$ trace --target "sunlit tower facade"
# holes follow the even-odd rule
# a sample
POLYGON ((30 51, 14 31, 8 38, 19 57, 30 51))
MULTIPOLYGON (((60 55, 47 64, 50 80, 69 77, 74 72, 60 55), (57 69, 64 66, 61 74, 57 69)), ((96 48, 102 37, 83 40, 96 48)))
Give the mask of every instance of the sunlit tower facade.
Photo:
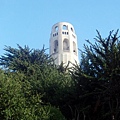
POLYGON ((60 65, 63 61, 64 66, 67 66, 69 63, 69 67, 70 67, 73 65, 70 63, 77 64, 75 63, 79 64, 78 56, 78 52, 77 37, 75 33, 74 27, 69 23, 67 22, 61 22, 57 23, 53 25, 50 37, 50 43, 49 41, 50 47, 49 46, 50 51, 49 51, 51 56, 55 61, 56 66, 57 65, 60 65))

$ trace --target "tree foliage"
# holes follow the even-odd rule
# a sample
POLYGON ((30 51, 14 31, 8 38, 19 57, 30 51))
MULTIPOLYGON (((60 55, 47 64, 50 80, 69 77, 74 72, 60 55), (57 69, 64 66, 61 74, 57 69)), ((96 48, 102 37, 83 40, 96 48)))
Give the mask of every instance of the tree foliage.
POLYGON ((116 33, 115 31, 110 31, 108 37, 104 39, 98 31, 95 39, 95 43, 92 43, 87 39, 88 45, 84 45, 84 50, 81 54, 81 61, 80 65, 74 65, 73 69, 64 68, 62 62, 60 66, 56 66, 53 59, 49 55, 45 53, 46 49, 37 50, 31 49, 27 46, 22 47, 18 44, 18 48, 13 48, 7 45, 5 49, 6 53, 0 57, 0 64, 3 68, 0 71, 0 119, 5 120, 21 120, 19 119, 27 120, 25 119, 34 120, 80 120, 120 120, 120 82, 119 78, 120 74, 120 42, 117 29, 116 33))
POLYGON ((73 80, 75 81, 77 92, 78 90, 79 95, 78 102, 80 108, 79 112, 80 110, 79 116, 80 116, 85 119, 89 120, 104 120, 109 119, 113 120, 118 120, 120 115, 120 108, 119 110, 120 102, 120 87, 119 89, 120 82, 119 78, 120 72, 120 42, 118 34, 118 30, 114 34, 112 30, 109 35, 109 36, 105 39, 101 37, 100 33, 97 31, 98 35, 95 39, 96 40, 95 44, 91 43, 88 39, 87 42, 89 43, 89 47, 88 45, 84 45, 85 50, 82 54, 82 58, 80 67, 77 67, 75 72, 73 74, 73 80))
POLYGON ((1 60, 0 64, 4 66, 6 69, 5 68, 5 73, 3 74, 3 78, 1 76, 1 85, 3 85, 3 83, 7 83, 5 85, 5 89, 1 87, 1 94, 7 95, 1 98, 1 100, 7 99, 5 100, 7 100, 4 105, 6 105, 0 108, 4 108, 3 112, 4 119, 29 119, 34 120, 32 119, 38 120, 48 120, 56 118, 60 120, 63 120, 64 118, 62 114, 59 109, 50 105, 50 100, 54 97, 54 93, 56 93, 57 89, 62 88, 59 86, 62 86, 61 81, 57 82, 60 76, 60 73, 55 70, 54 66, 52 63, 52 59, 45 53, 45 49, 39 50, 30 50, 29 47, 22 48, 22 47, 18 45, 18 49, 9 47, 8 46, 5 50, 8 52, 3 56, 1 56, 1 60), (14 98, 16 99, 11 99, 11 96, 10 98, 11 93, 14 98), (50 96, 51 92, 53 92, 53 96, 50 96), (10 88, 10 95, 7 92, 9 91, 10 88), (20 107, 16 104, 20 103, 20 107), (59 118, 56 117, 57 114, 57 117, 59 113, 59 118), (8 101, 10 102, 8 106, 8 101), (3 79, 5 82, 2 82, 3 79), (13 102, 15 103, 13 105, 12 101, 13 102), (20 98, 18 97, 20 94, 20 98), (49 98, 48 100, 46 99, 49 98), (16 114, 18 113, 19 115, 16 114))
POLYGON ((18 48, 13 48, 9 46, 5 46, 7 47, 4 49, 6 52, 3 56, 0 57, 0 65, 5 66, 3 67, 9 69, 13 71, 18 71, 31 74, 34 74, 35 71, 31 68, 33 67, 33 69, 36 64, 38 66, 36 67, 40 66, 39 68, 41 67, 42 70, 42 65, 50 65, 52 62, 52 60, 49 55, 45 53, 45 50, 43 46, 43 49, 40 50, 36 49, 31 49, 27 46, 24 47, 24 48, 19 45, 18 44, 18 48))

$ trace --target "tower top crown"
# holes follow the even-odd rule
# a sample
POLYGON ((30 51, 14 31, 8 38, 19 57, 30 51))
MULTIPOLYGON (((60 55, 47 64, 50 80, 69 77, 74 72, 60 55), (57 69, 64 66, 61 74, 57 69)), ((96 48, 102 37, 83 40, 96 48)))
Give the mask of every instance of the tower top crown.
POLYGON ((55 32, 65 30, 72 31, 74 34, 75 32, 74 28, 72 24, 67 22, 59 22, 55 24, 52 26, 52 32, 55 32))

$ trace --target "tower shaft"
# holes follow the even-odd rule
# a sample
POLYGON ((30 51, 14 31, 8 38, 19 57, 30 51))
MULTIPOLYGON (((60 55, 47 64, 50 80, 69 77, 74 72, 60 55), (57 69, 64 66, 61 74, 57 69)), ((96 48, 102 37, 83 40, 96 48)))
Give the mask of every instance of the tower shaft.
MULTIPOLYGON (((74 64, 78 63, 79 64, 78 56, 78 52, 77 37, 75 33, 74 27, 69 23, 65 22, 60 22, 53 25, 50 38, 50 55, 51 55, 54 60, 55 58, 55 63, 56 65, 60 65, 63 61, 63 63, 65 66, 70 62, 74 64)), ((70 67, 73 65, 71 64, 68 66, 70 67)))

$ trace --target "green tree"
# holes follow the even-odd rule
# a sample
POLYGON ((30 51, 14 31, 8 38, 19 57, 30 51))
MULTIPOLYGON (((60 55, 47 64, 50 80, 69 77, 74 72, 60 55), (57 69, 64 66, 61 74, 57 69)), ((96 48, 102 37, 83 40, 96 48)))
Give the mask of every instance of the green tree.
POLYGON ((4 49, 6 52, 5 54, 0 57, 0 65, 3 66, 3 67, 13 71, 18 71, 23 72, 27 74, 33 75, 35 71, 33 69, 32 71, 32 66, 37 64, 39 67, 40 65, 39 69, 41 67, 42 70, 42 65, 46 64, 49 65, 52 63, 52 60, 49 55, 45 53, 46 48, 45 50, 43 46, 43 49, 40 50, 36 49, 31 49, 27 46, 24 47, 24 48, 19 45, 18 46, 17 44, 18 48, 13 48, 9 46, 5 46, 7 47, 4 49))
POLYGON ((43 95, 36 93, 37 94, 33 94, 33 92, 32 87, 30 83, 27 79, 25 75, 17 72, 16 73, 12 72, 5 72, 1 70, 0 73, 0 119, 3 120, 27 120, 25 119, 34 120, 58 120, 63 120, 65 119, 60 110, 48 104, 43 103, 41 99, 43 95))
MULTIPOLYGON (((58 117, 56 118, 58 119, 64 119, 64 118, 61 113, 57 108, 53 107, 51 107, 54 106, 59 107, 60 107, 61 104, 58 102, 61 100, 62 94, 63 89, 69 89, 69 87, 66 88, 66 86, 70 86, 71 85, 71 81, 70 76, 66 74, 64 77, 64 73, 58 71, 56 66, 53 64, 54 62, 49 55, 45 53, 45 49, 44 48, 41 50, 32 50, 27 46, 26 45, 23 49, 22 47, 18 45, 18 48, 6 47, 5 50, 6 51, 5 55, 1 56, 0 61, 0 65, 3 66, 4 70, 6 67, 6 70, 10 71, 11 74, 18 74, 16 73, 22 74, 25 78, 21 80, 21 83, 24 83, 26 81, 29 83, 30 87, 30 94, 25 94, 25 101, 29 101, 25 103, 27 104, 29 109, 32 110, 31 116, 33 112, 33 114, 36 119, 55 119, 56 115, 59 116, 58 113, 60 114, 61 117, 58 117), (53 114, 52 111, 57 113, 58 114, 53 114), (41 106, 41 102, 38 100, 42 101, 42 105, 41 106), (53 106, 48 105, 51 104, 53 106), (46 118, 42 118, 42 116, 44 117, 46 118)), ((25 85, 26 87, 26 84, 23 84, 23 86, 25 85)))
POLYGON ((81 107, 79 108, 81 109, 75 108, 79 111, 78 114, 81 117, 88 120, 104 120, 109 119, 114 120, 118 120, 120 115, 120 108, 119 110, 120 102, 120 87, 119 89, 120 82, 119 78, 120 72, 120 42, 118 34, 118 30, 113 35, 113 31, 110 32, 109 36, 105 39, 101 37, 100 33, 97 30, 98 36, 94 39, 96 40, 95 44, 91 43, 88 39, 87 41, 90 45, 84 45, 85 51, 84 53, 82 50, 82 56, 81 63, 72 74, 76 85, 76 89, 79 97, 78 99, 79 101, 77 106, 81 107))

